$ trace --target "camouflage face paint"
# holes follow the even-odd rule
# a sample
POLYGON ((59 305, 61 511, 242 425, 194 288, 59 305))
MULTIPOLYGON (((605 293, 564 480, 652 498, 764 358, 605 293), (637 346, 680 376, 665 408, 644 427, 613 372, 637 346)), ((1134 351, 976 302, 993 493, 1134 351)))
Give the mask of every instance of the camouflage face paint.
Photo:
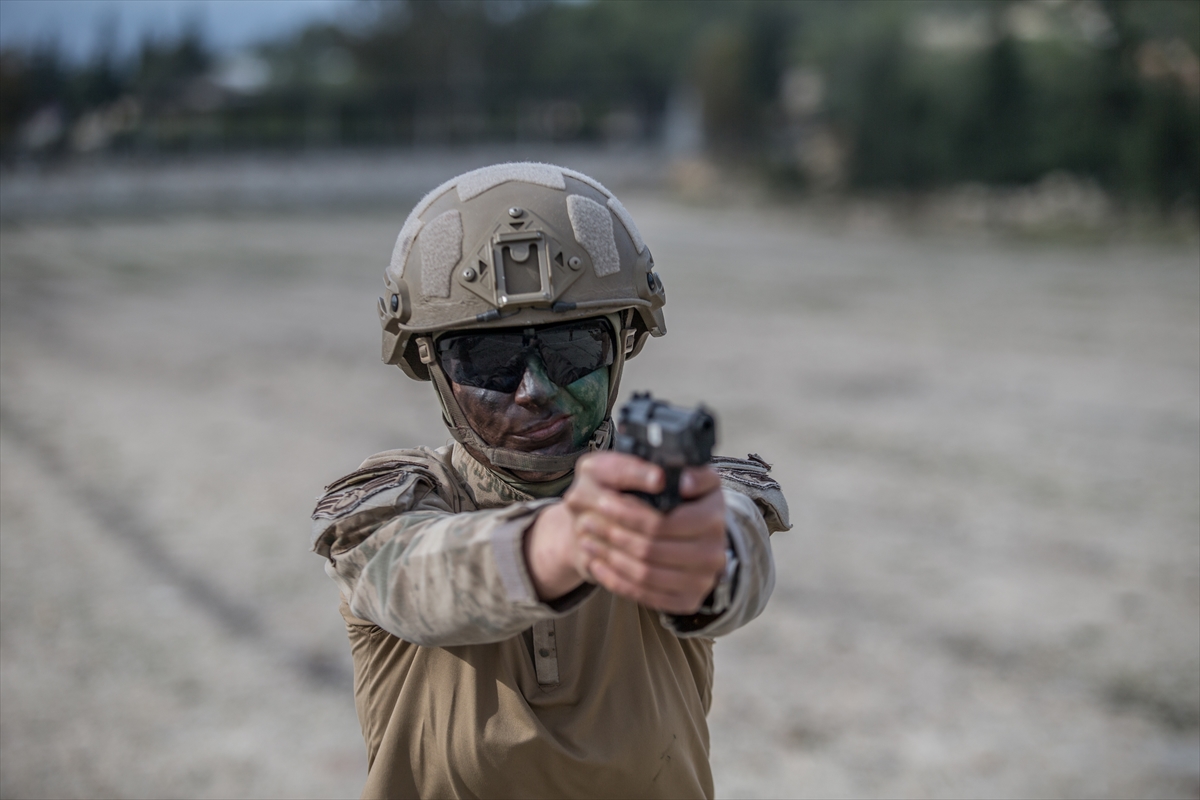
POLYGON ((609 384, 608 367, 598 369, 562 388, 549 379, 538 357, 534 356, 529 359, 520 385, 513 394, 451 383, 455 398, 472 428, 490 446, 551 455, 565 454, 583 447, 603 420, 606 409, 609 384))
POLYGON ((566 386, 564 391, 575 401, 579 411, 573 415, 574 428, 573 445, 576 450, 585 446, 604 419, 609 393, 609 368, 602 367, 566 386))

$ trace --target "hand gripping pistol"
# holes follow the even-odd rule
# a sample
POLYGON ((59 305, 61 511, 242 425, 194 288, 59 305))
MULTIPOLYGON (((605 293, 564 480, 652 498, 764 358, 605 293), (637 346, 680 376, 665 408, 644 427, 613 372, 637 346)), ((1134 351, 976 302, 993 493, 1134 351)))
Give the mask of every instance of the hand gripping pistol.
POLYGON ((663 467, 666 479, 664 492, 652 495, 642 492, 631 492, 665 514, 681 503, 679 487, 683 467, 704 465, 710 462, 716 439, 716 419, 702 404, 692 410, 653 399, 650 393, 636 393, 619 411, 614 447, 616 451, 631 454, 663 467))

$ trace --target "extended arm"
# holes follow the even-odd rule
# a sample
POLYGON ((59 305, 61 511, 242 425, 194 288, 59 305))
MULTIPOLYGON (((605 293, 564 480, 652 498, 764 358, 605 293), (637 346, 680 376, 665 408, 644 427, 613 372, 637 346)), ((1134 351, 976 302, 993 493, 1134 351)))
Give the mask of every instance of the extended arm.
POLYGON ((337 513, 336 496, 321 502, 329 511, 322 517, 322 505, 314 517, 315 551, 327 557, 326 572, 335 580, 352 613, 401 638, 421 645, 440 646, 483 643, 510 638, 540 620, 559 615, 568 609, 540 602, 530 581, 522 553, 522 537, 537 510, 552 501, 533 501, 485 511, 457 511, 433 489, 429 480, 420 474, 401 474, 392 485, 374 493, 345 513, 337 513))
POLYGON ((704 469, 697 480, 685 481, 685 494, 693 500, 666 517, 616 488, 588 484, 604 461, 613 459, 636 468, 619 480, 600 471, 600 479, 651 492, 659 488, 643 462, 618 454, 602 454, 582 464, 567 498, 518 502, 500 509, 478 511, 458 506, 455 493, 442 495, 434 489, 446 480, 410 463, 387 471, 361 470, 357 479, 333 485, 314 512, 314 550, 327 558, 326 571, 337 582, 351 612, 410 642, 433 646, 485 643, 509 638, 538 621, 567 613, 590 593, 589 579, 650 607, 685 615, 695 611, 724 568, 726 543, 731 544, 740 562, 731 606, 721 615, 687 624, 665 612, 662 621, 680 635, 719 635, 735 629, 761 613, 774 583, 768 531, 787 528, 787 509, 776 483, 763 477, 756 489, 727 468, 704 469), (624 512, 626 521, 637 531, 612 522, 624 512))

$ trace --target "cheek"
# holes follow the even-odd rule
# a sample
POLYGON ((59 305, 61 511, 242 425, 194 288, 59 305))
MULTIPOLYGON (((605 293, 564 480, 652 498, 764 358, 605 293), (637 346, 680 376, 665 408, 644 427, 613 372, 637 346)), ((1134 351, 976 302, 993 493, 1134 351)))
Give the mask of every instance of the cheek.
POLYGON ((608 368, 601 368, 565 387, 567 392, 579 407, 576 417, 576 434, 586 440, 603 419, 607 406, 609 383, 608 368))
POLYGON ((489 429, 500 424, 508 407, 512 404, 512 395, 502 393, 476 387, 469 387, 456 384, 452 384, 454 395, 468 422, 479 433, 485 435, 489 429))

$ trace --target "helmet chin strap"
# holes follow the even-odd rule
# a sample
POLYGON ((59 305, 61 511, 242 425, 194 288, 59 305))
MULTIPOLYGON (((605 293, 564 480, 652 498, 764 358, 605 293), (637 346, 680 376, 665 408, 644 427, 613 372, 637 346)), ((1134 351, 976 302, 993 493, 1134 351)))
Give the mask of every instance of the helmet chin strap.
POLYGON ((467 449, 484 466, 516 479, 510 471, 530 472, 550 474, 567 472, 573 469, 579 457, 589 452, 606 449, 610 446, 614 428, 611 412, 616 400, 625 359, 623 332, 626 313, 604 315, 617 333, 614 360, 609 372, 609 392, 605 417, 596 429, 586 447, 563 455, 551 455, 494 447, 486 443, 470 425, 455 396, 449 381, 435 357, 427 366, 442 408, 444 421, 453 438, 467 449))

